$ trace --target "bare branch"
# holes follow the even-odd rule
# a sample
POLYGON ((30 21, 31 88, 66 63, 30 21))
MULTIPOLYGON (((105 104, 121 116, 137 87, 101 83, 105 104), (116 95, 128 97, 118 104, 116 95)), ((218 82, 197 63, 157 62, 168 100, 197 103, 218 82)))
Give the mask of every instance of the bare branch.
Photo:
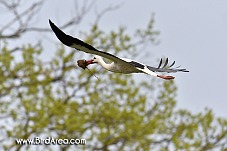
POLYGON ((97 11, 97 9, 95 10, 96 14, 95 24, 99 24, 98 23, 105 14, 109 12, 114 11, 118 9, 119 9, 122 4, 123 3, 116 5, 111 6, 113 5, 111 5, 105 8, 100 12, 97 11))
MULTIPOLYGON (((22 51, 23 49, 23 47, 16 47, 12 49, 11 48, 10 53, 13 53, 18 51, 22 51)), ((31 47, 33 47, 35 49, 41 48, 41 41, 39 41, 31 47)))
POLYGON ((15 38, 16 38, 22 35, 21 34, 25 32, 27 27, 28 27, 29 23, 34 15, 39 9, 42 5, 43 0, 34 3, 25 10, 23 12, 19 13, 18 9, 17 9, 19 5, 20 0, 15 4, 10 4, 5 1, 1 0, 0 3, 1 4, 9 10, 14 16, 14 18, 12 19, 2 27, 1 26, 0 35, 0 39, 15 38), (16 30, 9 34, 5 34, 5 35, 2 33, 11 27, 15 25, 16 24, 18 24, 18 26, 16 30))
MULTIPOLYGON (((0 3, 10 11, 13 12, 14 18, 4 25, 0 30, 0 39, 3 39, 16 38, 20 37, 23 33, 32 31, 39 32, 49 32, 53 31, 49 28, 31 27, 29 27, 29 24, 37 11, 39 11, 40 6, 43 4, 43 0, 40 1, 32 4, 30 7, 21 13, 18 13, 17 8, 19 1, 15 4, 9 4, 5 2, 7 1, 1 0, 0 3), (3 34, 3 32, 11 27, 16 24, 17 24, 20 26, 13 32, 9 34, 3 34)), ((75 5, 76 15, 71 18, 71 19, 61 26, 59 27, 63 29, 73 25, 75 25, 79 24, 84 17, 94 5, 94 1, 90 3, 87 3, 87 1, 84 1, 83 5, 79 8, 82 8, 78 10, 79 6, 76 0, 75 3, 75 5)))

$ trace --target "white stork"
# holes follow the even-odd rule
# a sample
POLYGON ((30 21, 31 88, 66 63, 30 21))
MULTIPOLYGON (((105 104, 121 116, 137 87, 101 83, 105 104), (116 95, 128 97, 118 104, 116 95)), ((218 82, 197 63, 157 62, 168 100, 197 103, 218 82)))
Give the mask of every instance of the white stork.
POLYGON ((168 72, 166 73, 175 72, 180 72, 178 71, 185 72, 190 72, 185 69, 180 69, 178 68, 179 66, 175 68, 170 68, 175 64, 175 60, 171 65, 168 66, 168 57, 165 61, 163 67, 162 64, 162 59, 161 59, 158 67, 152 67, 129 59, 121 58, 115 56, 109 53, 100 51, 95 48, 92 46, 78 39, 66 34, 61 30, 53 23, 49 19, 49 23, 53 31, 57 37, 63 44, 76 49, 80 51, 83 51, 87 53, 94 54, 95 54, 94 58, 91 60, 86 61, 87 65, 91 64, 96 63, 100 65, 104 68, 110 71, 114 72, 127 74, 132 73, 143 73, 151 75, 157 77, 169 80, 175 78, 172 76, 167 76, 159 75, 154 72, 168 72), (102 57, 106 58, 114 62, 108 64, 102 59, 102 57))

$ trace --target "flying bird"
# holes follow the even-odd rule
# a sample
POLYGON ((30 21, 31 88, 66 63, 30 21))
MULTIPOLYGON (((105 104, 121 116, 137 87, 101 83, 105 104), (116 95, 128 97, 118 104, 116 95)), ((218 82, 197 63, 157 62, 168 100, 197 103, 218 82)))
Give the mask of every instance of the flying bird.
POLYGON ((87 53, 94 54, 94 58, 85 62, 84 68, 89 65, 92 64, 96 63, 100 65, 104 68, 108 70, 113 72, 126 74, 133 73, 143 73, 147 74, 164 79, 170 80, 176 78, 173 76, 166 76, 157 74, 156 72, 165 72, 169 73, 178 72, 190 72, 185 69, 179 69, 179 66, 175 68, 171 68, 175 65, 175 61, 169 65, 168 64, 168 58, 166 58, 164 62, 161 58, 158 67, 152 67, 138 62, 130 59, 120 58, 116 56, 106 52, 101 51, 86 43, 78 39, 66 34, 61 30, 50 20, 49 19, 49 23, 53 31, 58 39, 65 45, 87 53), (104 61, 102 57, 103 57, 112 61, 113 62, 109 64, 104 61))

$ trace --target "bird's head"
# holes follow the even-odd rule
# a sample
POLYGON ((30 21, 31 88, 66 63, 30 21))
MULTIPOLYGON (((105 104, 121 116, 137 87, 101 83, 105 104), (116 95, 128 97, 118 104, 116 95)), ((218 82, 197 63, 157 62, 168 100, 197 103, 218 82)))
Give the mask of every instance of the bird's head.
POLYGON ((95 55, 93 59, 89 60, 86 61, 87 65, 88 65, 96 63, 101 63, 99 62, 103 59, 99 56, 95 55))

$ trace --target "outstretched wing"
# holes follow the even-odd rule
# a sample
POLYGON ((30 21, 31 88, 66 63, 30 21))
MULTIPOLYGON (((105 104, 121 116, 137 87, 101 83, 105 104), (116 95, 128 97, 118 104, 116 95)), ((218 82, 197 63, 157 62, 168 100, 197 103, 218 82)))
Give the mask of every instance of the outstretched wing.
POLYGON ((157 68, 155 67, 147 66, 148 69, 154 72, 169 72, 167 73, 176 72, 189 72, 189 71, 185 69, 181 69, 179 68, 180 66, 173 68, 172 69, 173 65, 174 67, 175 61, 170 65, 168 65, 168 59, 167 57, 165 61, 164 64, 162 59, 161 59, 157 68))
POLYGON ((49 23, 52 29, 56 36, 63 44, 76 49, 80 51, 81 51, 92 54, 98 55, 111 60, 116 63, 127 64, 128 64, 127 62, 109 53, 100 51, 95 48, 92 46, 78 39, 66 34, 61 30, 50 20, 49 19, 49 23))

